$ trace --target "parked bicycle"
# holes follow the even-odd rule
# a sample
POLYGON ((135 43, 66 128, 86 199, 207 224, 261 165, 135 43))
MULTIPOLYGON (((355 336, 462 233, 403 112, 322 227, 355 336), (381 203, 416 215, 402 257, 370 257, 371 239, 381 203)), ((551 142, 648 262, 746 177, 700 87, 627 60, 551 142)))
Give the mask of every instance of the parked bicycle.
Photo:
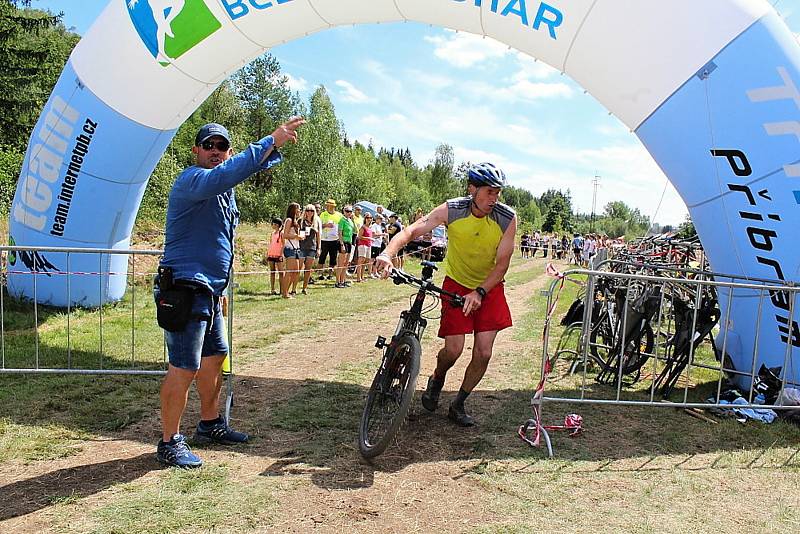
POLYGON ((407 415, 415 390, 420 366, 421 348, 420 341, 428 322, 425 314, 436 309, 439 298, 447 298, 454 306, 463 307, 463 297, 442 289, 433 283, 433 273, 438 269, 435 264, 424 260, 421 279, 396 268, 389 274, 397 286, 405 283, 419 288, 409 309, 402 312, 395 332, 389 342, 379 335, 375 347, 384 350, 382 360, 368 393, 360 424, 359 439, 359 450, 364 458, 373 458, 384 452, 393 439, 407 415), (427 296, 432 296, 436 299, 432 305, 424 307, 427 296))

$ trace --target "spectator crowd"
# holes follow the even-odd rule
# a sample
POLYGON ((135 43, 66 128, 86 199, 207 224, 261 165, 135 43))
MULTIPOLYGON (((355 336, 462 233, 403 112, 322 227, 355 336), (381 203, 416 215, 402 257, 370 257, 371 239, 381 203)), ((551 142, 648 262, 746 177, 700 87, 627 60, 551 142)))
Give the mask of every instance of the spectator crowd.
POLYGON ((608 250, 614 246, 618 240, 611 239, 602 234, 590 233, 583 235, 575 232, 571 237, 567 234, 559 235, 555 233, 544 233, 536 231, 532 233, 526 232, 521 235, 520 242, 520 253, 522 258, 535 258, 537 252, 541 252, 543 258, 548 258, 562 260, 586 268, 590 267, 592 261, 599 253, 605 258, 608 250))
MULTIPOLYGON (((380 277, 374 260, 403 228, 400 215, 388 214, 382 206, 378 205, 374 213, 363 213, 362 206, 346 204, 339 210, 335 199, 328 199, 323 205, 319 203, 309 204, 302 208, 297 202, 289 204, 284 219, 276 218, 272 220, 272 232, 267 253, 267 261, 270 271, 270 293, 289 299, 294 298, 300 285, 300 294, 307 294, 309 285, 332 280, 334 288, 348 288, 354 283, 360 283, 372 278, 380 277)), ((394 259, 395 266, 402 269, 406 251, 401 251, 394 259)), ((422 210, 418 210, 413 220, 423 216, 422 210)))

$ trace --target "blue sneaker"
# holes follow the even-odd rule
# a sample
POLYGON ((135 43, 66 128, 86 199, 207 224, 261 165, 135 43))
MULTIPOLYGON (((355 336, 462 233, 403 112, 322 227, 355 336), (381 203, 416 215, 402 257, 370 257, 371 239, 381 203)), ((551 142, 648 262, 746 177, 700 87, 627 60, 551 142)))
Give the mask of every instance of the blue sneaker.
POLYGON ((236 431, 231 428, 223 417, 219 417, 215 423, 207 426, 203 421, 200 421, 197 426, 194 440, 199 443, 206 443, 211 442, 221 444, 235 444, 244 443, 249 440, 248 434, 236 431))
POLYGON ((172 436, 171 440, 167 442, 160 440, 157 447, 157 457, 158 461, 170 467, 189 468, 196 468, 202 466, 202 460, 192 452, 187 444, 184 436, 178 433, 172 436))

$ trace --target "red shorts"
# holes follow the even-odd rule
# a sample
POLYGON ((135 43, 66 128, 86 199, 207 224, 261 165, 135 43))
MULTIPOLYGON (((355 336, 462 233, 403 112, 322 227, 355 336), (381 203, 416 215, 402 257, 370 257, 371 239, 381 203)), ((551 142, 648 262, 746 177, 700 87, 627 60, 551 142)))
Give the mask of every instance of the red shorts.
MULTIPOLYGON (((438 335, 442 338, 453 335, 462 335, 487 331, 499 331, 512 326, 512 317, 504 293, 504 284, 500 283, 489 291, 482 301, 481 306, 477 311, 473 311, 469 316, 465 316, 462 309, 454 307, 447 299, 442 298, 442 313, 438 335)), ((463 286, 446 276, 442 286, 444 290, 464 296, 470 293, 474 290, 463 286)))

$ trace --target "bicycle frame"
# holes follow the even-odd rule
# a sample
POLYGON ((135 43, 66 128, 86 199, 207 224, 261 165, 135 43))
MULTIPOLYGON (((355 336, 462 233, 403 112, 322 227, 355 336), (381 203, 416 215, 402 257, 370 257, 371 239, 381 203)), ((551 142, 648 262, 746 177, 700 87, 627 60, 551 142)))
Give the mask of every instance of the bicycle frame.
POLYGON ((410 309, 401 312, 400 319, 393 337, 395 339, 405 334, 411 334, 420 341, 427 326, 427 320, 422 317, 422 309, 427 293, 426 287, 421 287, 418 291, 413 303, 410 309))
MULTIPOLYGON (((422 276, 419 284, 419 288, 412 304, 408 310, 401 312, 400 318, 391 342, 393 342, 405 334, 413 335, 417 340, 421 341, 424 332, 427 326, 427 320, 422 316, 423 306, 428 293, 433 289, 438 289, 433 283, 433 278, 434 266, 427 262, 423 262, 422 276)), ((380 348, 386 348, 385 339, 379 336, 377 346, 380 348)), ((395 284, 400 284, 405 283, 400 279, 395 279, 395 284)))

